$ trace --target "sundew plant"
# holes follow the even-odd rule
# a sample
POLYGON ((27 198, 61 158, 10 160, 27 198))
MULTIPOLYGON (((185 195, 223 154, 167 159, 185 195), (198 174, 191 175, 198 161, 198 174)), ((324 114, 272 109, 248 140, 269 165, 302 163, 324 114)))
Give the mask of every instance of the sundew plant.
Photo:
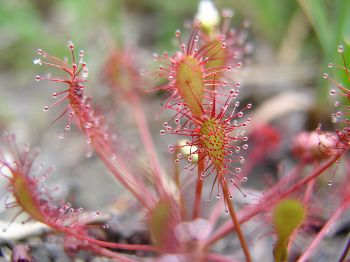
MULTIPOLYGON (((281 3, 277 1, 238 1, 233 6, 227 1, 202 0, 196 4, 122 1, 117 4, 112 1, 90 6, 80 1, 43 4, 39 1, 5 4, 0 10, 11 23, 14 36, 26 37, 16 24, 35 31, 35 23, 42 26, 46 34, 54 34, 52 28, 68 30, 71 37, 59 39, 52 44, 49 36, 42 37, 39 31, 34 57, 24 66, 33 69, 33 76, 25 70, 24 77, 30 84, 21 92, 7 88, 5 80, 1 82, 4 96, 0 124, 2 135, 0 146, 0 167, 2 194, 0 256, 9 261, 144 261, 180 262, 195 261, 349 261, 350 168, 348 151, 350 147, 349 105, 350 99, 350 74, 348 53, 350 5, 345 1, 335 1, 334 13, 327 12, 328 3, 322 4, 313 0, 281 3), (28 9, 28 25, 8 15, 15 10, 20 17, 25 17, 23 6, 28 9), (116 16, 109 11, 111 7, 119 9, 118 28, 108 25, 116 16), (67 9, 67 16, 54 14, 67 9), (47 21, 47 28, 40 24, 38 20, 47 21), (87 37, 74 37, 77 31, 87 37), (88 31, 80 27, 86 21, 88 31), (160 34, 166 35, 162 41, 158 40, 160 34), (181 16, 182 24, 173 17, 181 16), (110 32, 113 28, 119 32, 114 35, 110 32), (166 45, 169 51, 160 51, 166 45), (79 5, 84 6, 84 16, 79 5)), ((13 76, 17 66, 9 53, 2 58, 12 62, 2 68, 9 71, 11 83, 22 80, 13 76)), ((12 28, 4 23, 4 38, 14 47, 16 39, 6 32, 12 28)))

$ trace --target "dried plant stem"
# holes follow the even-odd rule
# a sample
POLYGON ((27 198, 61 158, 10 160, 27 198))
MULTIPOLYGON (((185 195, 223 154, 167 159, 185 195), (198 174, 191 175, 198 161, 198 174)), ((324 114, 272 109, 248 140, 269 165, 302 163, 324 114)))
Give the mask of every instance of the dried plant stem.
POLYGON ((194 204, 192 218, 194 219, 199 217, 201 212, 201 199, 203 184, 203 180, 202 175, 204 171, 205 165, 205 158, 202 152, 199 152, 198 155, 198 174, 196 187, 194 204))
POLYGON ((183 220, 187 219, 187 211, 186 204, 182 190, 181 186, 180 171, 179 165, 175 162, 177 158, 178 153, 180 153, 180 151, 177 147, 177 149, 175 149, 175 154, 173 154, 174 172, 174 180, 178 191, 179 199, 179 203, 181 212, 181 216, 183 220))
POLYGON ((228 208, 234 227, 236 231, 242 248, 247 262, 252 262, 249 250, 247 245, 242 231, 240 227, 240 224, 238 220, 235 212, 234 207, 230 198, 230 193, 227 185, 225 181, 221 179, 220 178, 221 182, 222 188, 223 189, 224 199, 228 208))
POLYGON ((299 258, 298 262, 303 262, 308 261, 308 259, 314 252, 314 251, 323 238, 326 232, 347 208, 350 204, 350 198, 348 198, 336 211, 334 214, 322 228, 316 237, 307 248, 301 257, 299 258))
MULTIPOLYGON (((280 194, 275 199, 270 193, 266 194, 271 196, 269 203, 259 205, 247 211, 239 220, 240 224, 242 224, 249 220, 256 215, 265 209, 274 204, 281 199, 296 191, 301 187, 305 185, 310 181, 316 178, 338 161, 342 155, 341 153, 333 156, 324 164, 317 169, 311 174, 295 184, 288 190, 280 194)), ((236 227, 230 223, 227 223, 222 226, 206 241, 205 246, 208 247, 228 234, 236 227)), ((292 172, 292 174, 288 175, 287 178, 291 175, 297 174, 301 169, 304 164, 302 163, 295 168, 292 172)), ((277 192, 280 182, 286 182, 282 179, 275 187, 270 190, 272 193, 277 192)))

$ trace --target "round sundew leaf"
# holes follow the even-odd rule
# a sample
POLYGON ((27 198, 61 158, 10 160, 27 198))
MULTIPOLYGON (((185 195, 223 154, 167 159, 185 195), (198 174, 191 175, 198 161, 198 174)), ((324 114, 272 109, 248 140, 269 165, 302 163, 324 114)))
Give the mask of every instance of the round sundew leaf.
POLYGON ((202 68, 197 59, 191 56, 187 56, 180 61, 177 67, 176 82, 176 86, 181 96, 194 116, 201 117, 203 113, 202 110, 202 103, 204 96, 204 91, 205 87, 203 71, 202 68))
POLYGON ((292 233, 303 221, 305 217, 306 212, 304 207, 300 201, 292 199, 283 200, 277 204, 273 211, 273 223, 275 227, 277 235, 281 239, 288 239, 292 233))

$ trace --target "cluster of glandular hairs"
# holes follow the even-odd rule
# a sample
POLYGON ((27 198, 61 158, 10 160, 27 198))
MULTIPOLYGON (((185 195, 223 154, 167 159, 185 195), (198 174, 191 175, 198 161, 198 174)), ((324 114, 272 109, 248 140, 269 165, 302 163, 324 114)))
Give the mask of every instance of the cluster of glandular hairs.
POLYGON ((235 101, 232 106, 232 101, 236 99, 239 90, 231 90, 224 104, 218 107, 216 104, 216 95, 213 96, 213 102, 210 106, 203 110, 203 114, 201 118, 194 117, 190 113, 186 114, 182 113, 181 119, 185 118, 184 123, 179 122, 175 127, 171 127, 169 123, 164 123, 165 130, 161 130, 161 134, 169 133, 186 137, 189 140, 183 145, 170 145, 170 152, 177 152, 177 157, 175 161, 179 163, 181 159, 187 159, 190 163, 190 172, 198 165, 199 158, 196 163, 192 160, 200 153, 205 162, 205 168, 200 176, 203 178, 211 174, 216 173, 222 178, 236 185, 237 181, 245 181, 246 177, 239 176, 241 169, 238 165, 244 163, 244 157, 238 155, 241 149, 248 149, 247 143, 248 138, 242 128, 246 126, 250 122, 250 118, 246 118, 244 121, 240 121, 244 116, 244 111, 253 105, 249 104, 237 111, 239 105, 239 101, 235 101), (187 148, 188 153, 182 154, 183 148, 187 148))
POLYGON ((6 159, 4 151, 0 155, 0 167, 1 175, 8 180, 8 191, 14 196, 14 201, 5 204, 7 208, 20 208, 14 219, 20 214, 24 212, 29 215, 29 219, 33 219, 41 222, 47 225, 54 230, 74 236, 83 241, 88 235, 85 231, 87 224, 93 220, 94 215, 84 218, 82 208, 73 209, 69 203, 60 202, 54 199, 50 193, 50 190, 44 185, 44 181, 51 172, 51 168, 45 169, 41 166, 36 167, 34 164, 35 157, 37 156, 37 151, 31 152, 29 145, 26 145, 22 151, 18 149, 13 135, 4 134, 3 139, 8 145, 9 150, 6 155, 10 159, 6 159))
MULTIPOLYGON (((336 96, 336 100, 334 104, 338 111, 332 114, 332 123, 339 123, 340 129, 336 130, 337 136, 338 141, 336 146, 338 149, 346 151, 350 145, 350 121, 349 116, 350 112, 350 108, 348 104, 350 100, 350 89, 345 85, 337 81, 328 75, 328 73, 324 73, 322 78, 326 79, 335 85, 336 89, 330 89, 330 96, 336 96)), ((332 68, 336 67, 344 72, 347 78, 347 83, 350 83, 350 73, 343 53, 344 49, 342 45, 338 45, 338 52, 341 56, 343 61, 343 65, 334 65, 333 63, 329 63, 328 67, 332 68)))
MULTIPOLYGON (((64 61, 56 57, 52 56, 40 49, 36 52, 42 57, 34 60, 34 64, 42 65, 46 65, 65 73, 65 76, 42 76, 36 75, 35 81, 46 80, 57 83, 62 83, 62 90, 58 92, 53 92, 52 97, 58 100, 50 105, 44 107, 44 111, 47 111, 51 108, 67 101, 67 105, 63 112, 53 121, 56 121, 68 113, 68 120, 64 130, 69 132, 73 120, 77 121, 79 127, 86 133, 88 140, 94 137, 99 136, 108 137, 107 128, 103 123, 103 117, 95 112, 91 107, 89 98, 85 94, 85 83, 87 82, 88 70, 86 63, 84 61, 84 51, 79 51, 79 59, 77 62, 74 51, 74 44, 70 42, 68 45, 71 57, 71 65, 68 64, 68 61, 64 61)), ((64 139, 64 133, 61 133, 59 137, 64 139)), ((89 144, 92 141, 88 141, 89 144)))
POLYGON ((161 62, 158 76, 168 79, 168 83, 157 88, 170 92, 170 96, 163 107, 175 111, 174 117, 169 121, 164 123, 165 130, 160 130, 161 134, 169 133, 185 137, 189 140, 183 145, 169 145, 169 151, 177 154, 176 163, 185 157, 190 163, 190 172, 202 161, 204 167, 200 175, 201 179, 211 174, 216 174, 215 179, 219 186, 222 181, 232 183, 236 186, 247 179, 239 175, 240 169, 239 164, 244 163, 244 157, 237 155, 241 148, 247 149, 247 137, 243 128, 250 122, 250 118, 244 118, 244 111, 252 107, 251 103, 239 110, 239 101, 236 101, 239 91, 240 83, 233 80, 229 81, 225 79, 235 79, 227 74, 233 69, 241 67, 241 63, 236 60, 242 57, 243 47, 242 41, 235 38, 235 31, 231 30, 229 34, 227 20, 231 15, 226 11, 222 33, 214 28, 209 32, 202 28, 200 22, 195 22, 187 44, 182 41, 180 31, 175 32, 182 49, 170 57, 166 52, 162 57, 155 55, 155 60, 161 62), (183 147, 187 150, 187 154, 180 154, 183 147), (198 161, 192 161, 198 157, 198 161))
MULTIPOLYGON (((250 53, 252 49, 250 45, 246 43, 247 33, 246 28, 250 25, 246 21, 237 28, 231 28, 231 19, 233 15, 232 11, 228 9, 222 10, 222 22, 221 26, 216 26, 211 29, 213 30, 206 30, 202 27, 201 33, 201 37, 206 44, 210 43, 219 46, 221 45, 225 48, 221 48, 220 51, 215 54, 216 59, 209 62, 206 66, 211 67, 228 65, 232 66, 239 69, 246 54, 250 53)), ((235 74, 227 74, 223 73, 222 76, 226 77, 229 79, 235 79, 235 74)))
MULTIPOLYGON (((45 80, 56 83, 62 83, 63 91, 53 93, 53 98, 61 97, 59 100, 49 106, 44 106, 44 112, 55 106, 62 103, 67 102, 67 106, 55 121, 59 119, 68 113, 68 122, 64 131, 70 131, 72 121, 76 122, 79 128, 85 133, 87 144, 93 148, 115 177, 141 201, 145 206, 149 206, 153 200, 151 195, 141 196, 141 192, 145 192, 145 187, 141 178, 134 176, 126 166, 123 160, 127 159, 127 152, 121 150, 121 145, 118 144, 118 150, 116 150, 116 135, 108 130, 108 125, 105 124, 103 116, 96 110, 92 107, 90 98, 85 95, 85 83, 87 82, 88 70, 86 64, 83 60, 84 54, 83 50, 79 52, 79 60, 76 60, 73 43, 69 43, 68 46, 71 56, 71 65, 64 61, 45 52, 40 49, 38 53, 42 57, 34 60, 34 64, 42 65, 46 65, 57 70, 66 75, 54 77, 50 75, 46 77, 40 76, 35 77, 36 81, 45 80)), ((86 156, 90 157, 93 153, 89 150, 86 156)), ((59 137, 64 138, 64 132, 59 137)))
MULTIPOLYGON (((241 67, 240 62, 234 65, 228 64, 225 60, 226 57, 222 55, 223 50, 227 47, 221 36, 213 41, 204 41, 200 36, 200 23, 196 22, 186 45, 182 40, 180 31, 176 31, 176 36, 181 46, 181 50, 170 57, 166 51, 162 57, 154 53, 154 60, 159 61, 160 63, 158 76, 167 80, 167 84, 161 86, 156 88, 170 92, 170 96, 164 104, 164 108, 182 107, 184 111, 190 110, 193 115, 200 117, 202 114, 201 106, 205 97, 205 93, 208 87, 216 87, 224 85, 233 86, 220 78, 213 79, 214 75, 230 71, 235 67, 241 67), (214 62, 219 65, 208 66, 214 62)), ((239 86, 239 83, 233 84, 239 86)))

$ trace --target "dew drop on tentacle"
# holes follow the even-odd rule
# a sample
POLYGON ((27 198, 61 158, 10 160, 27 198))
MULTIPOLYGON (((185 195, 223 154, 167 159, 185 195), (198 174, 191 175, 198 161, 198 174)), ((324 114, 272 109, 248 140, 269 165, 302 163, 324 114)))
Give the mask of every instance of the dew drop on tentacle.
POLYGON ((339 53, 343 53, 344 52, 344 48, 343 45, 338 45, 338 49, 337 49, 339 53))
POLYGON ((88 129, 89 129, 93 126, 92 123, 88 122, 84 124, 84 127, 88 129))
POLYGON ((332 89, 329 91, 329 93, 331 96, 336 95, 337 91, 336 93, 336 90, 332 89))
POLYGON ((168 146, 168 151, 169 153, 173 153, 175 149, 173 149, 175 148, 171 145, 168 146))
POLYGON ((153 59, 154 61, 158 61, 159 59, 159 55, 157 53, 153 53, 153 59))
POLYGON ((245 161, 244 157, 240 156, 239 159, 240 164, 243 164, 245 161))
POLYGON ((70 40, 68 43, 68 48, 72 50, 73 48, 74 50, 74 45, 70 40))
POLYGON ((42 62, 40 58, 36 59, 34 59, 33 62, 33 64, 38 65, 42 65, 42 62))

